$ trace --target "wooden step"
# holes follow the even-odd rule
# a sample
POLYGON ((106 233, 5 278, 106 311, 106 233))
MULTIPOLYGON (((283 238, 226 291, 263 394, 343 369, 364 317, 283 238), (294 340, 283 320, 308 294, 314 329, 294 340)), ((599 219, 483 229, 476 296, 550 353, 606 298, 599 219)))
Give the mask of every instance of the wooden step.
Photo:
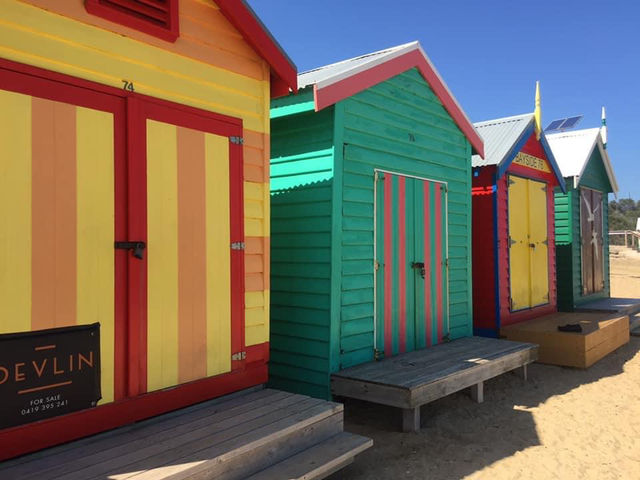
POLYGON ((343 405, 294 394, 268 389, 234 397, 228 401, 207 402, 195 408, 186 409, 186 413, 161 416, 134 426, 96 436, 92 439, 72 443, 48 453, 43 452, 0 466, 0 479, 17 478, 24 480, 102 480, 109 478, 138 480, 185 479, 210 479, 239 480, 265 469, 341 433, 343 429, 343 405))
POLYGON ((346 432, 342 432, 304 451, 290 457, 250 477, 246 480, 316 480, 325 478, 353 462, 355 456, 372 446, 374 442, 368 438, 346 432))

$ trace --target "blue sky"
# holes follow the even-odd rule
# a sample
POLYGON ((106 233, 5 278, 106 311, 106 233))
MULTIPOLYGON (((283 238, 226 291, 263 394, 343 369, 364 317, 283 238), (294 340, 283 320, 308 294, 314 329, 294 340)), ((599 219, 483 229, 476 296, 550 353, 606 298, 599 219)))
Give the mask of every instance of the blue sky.
POLYGON ((247 0, 301 71, 418 39, 467 114, 473 122, 534 111, 535 80, 541 81, 543 128, 555 119, 584 113, 579 129, 600 126, 601 105, 607 108, 608 147, 620 188, 619 196, 640 199, 640 2, 628 0, 595 1, 591 0, 541 0, 534 2, 495 0, 450 0, 437 2, 425 0, 397 0, 390 2, 369 0, 247 0))

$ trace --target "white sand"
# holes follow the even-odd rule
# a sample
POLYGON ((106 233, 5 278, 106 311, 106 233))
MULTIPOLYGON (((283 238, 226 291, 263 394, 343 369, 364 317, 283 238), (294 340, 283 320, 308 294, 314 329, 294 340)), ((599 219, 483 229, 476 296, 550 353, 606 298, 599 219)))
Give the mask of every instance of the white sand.
MULTIPOLYGON (((640 479, 640 337, 631 337, 631 341, 587 370, 583 370, 534 364, 530 368, 530 379, 526 383, 515 375, 508 373, 485 383, 485 403, 474 404, 465 392, 460 392, 425 406, 422 410, 422 431, 417 434, 400 434, 400 410, 358 401, 346 401, 346 430, 374 438, 374 447, 359 456, 354 463, 332 476, 331 480, 382 479, 543 479, 640 479)), ((612 256, 612 296, 640 297, 640 254, 624 256, 612 256)))

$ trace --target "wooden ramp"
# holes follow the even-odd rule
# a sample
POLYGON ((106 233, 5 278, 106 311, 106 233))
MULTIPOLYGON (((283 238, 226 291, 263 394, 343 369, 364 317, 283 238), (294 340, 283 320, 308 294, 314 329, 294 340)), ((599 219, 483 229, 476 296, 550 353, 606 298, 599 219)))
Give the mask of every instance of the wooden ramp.
POLYGON ((349 368, 332 375, 331 382, 332 393, 338 396, 354 398, 397 407, 403 409, 403 431, 418 431, 420 427, 420 406, 471 386, 471 397, 478 402, 483 402, 483 382, 505 372, 520 368, 526 379, 526 366, 537 359, 537 345, 480 337, 469 337, 438 345, 433 347, 411 352, 349 368))
POLYGON ((208 402, 109 432, 6 462, 0 465, 0 479, 5 480, 87 480, 234 479, 321 479, 350 463, 356 455, 373 445, 371 439, 343 432, 343 405, 270 389, 242 393, 208 402))
POLYGON ((625 315, 606 313, 573 313, 557 313, 502 328, 500 334, 510 340, 519 341, 535 342, 540 346, 538 362, 557 365, 586 368, 629 341, 629 318, 625 315), (583 332, 566 332, 558 331, 558 327, 568 324, 580 324, 583 332))

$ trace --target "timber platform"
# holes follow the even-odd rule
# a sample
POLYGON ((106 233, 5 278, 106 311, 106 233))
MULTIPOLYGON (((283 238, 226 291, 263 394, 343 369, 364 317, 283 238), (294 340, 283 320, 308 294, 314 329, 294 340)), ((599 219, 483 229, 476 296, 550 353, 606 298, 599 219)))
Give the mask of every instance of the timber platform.
POLYGON ((619 297, 615 298, 608 298, 600 299, 585 303, 574 310, 577 312, 600 312, 617 313, 623 315, 628 315, 629 319, 629 327, 631 335, 640 336, 640 298, 626 298, 619 297))
POLYGON ((536 342, 540 347, 538 361, 542 363, 581 368, 587 368, 629 341, 629 317, 625 314, 602 312, 598 313, 590 312, 559 312, 501 328, 501 335, 510 340, 519 341, 536 342), (559 331, 558 326, 579 324, 582 331, 576 332, 559 331))
POLYGON ((537 360, 537 345, 482 337, 470 337, 459 339, 446 343, 345 369, 332 375, 331 380, 332 393, 338 396, 358 399, 401 408, 403 413, 402 431, 420 431, 420 406, 469 387, 472 399, 478 402, 483 402, 483 382, 508 371, 518 369, 526 380, 527 365, 537 360))
POLYGON ((343 432, 343 405, 270 389, 260 389, 235 394, 180 410, 108 432, 4 462, 0 466, 0 478, 4 480, 107 480, 215 479, 240 480, 322 479, 352 462, 355 456, 372 445, 371 439, 343 432))

